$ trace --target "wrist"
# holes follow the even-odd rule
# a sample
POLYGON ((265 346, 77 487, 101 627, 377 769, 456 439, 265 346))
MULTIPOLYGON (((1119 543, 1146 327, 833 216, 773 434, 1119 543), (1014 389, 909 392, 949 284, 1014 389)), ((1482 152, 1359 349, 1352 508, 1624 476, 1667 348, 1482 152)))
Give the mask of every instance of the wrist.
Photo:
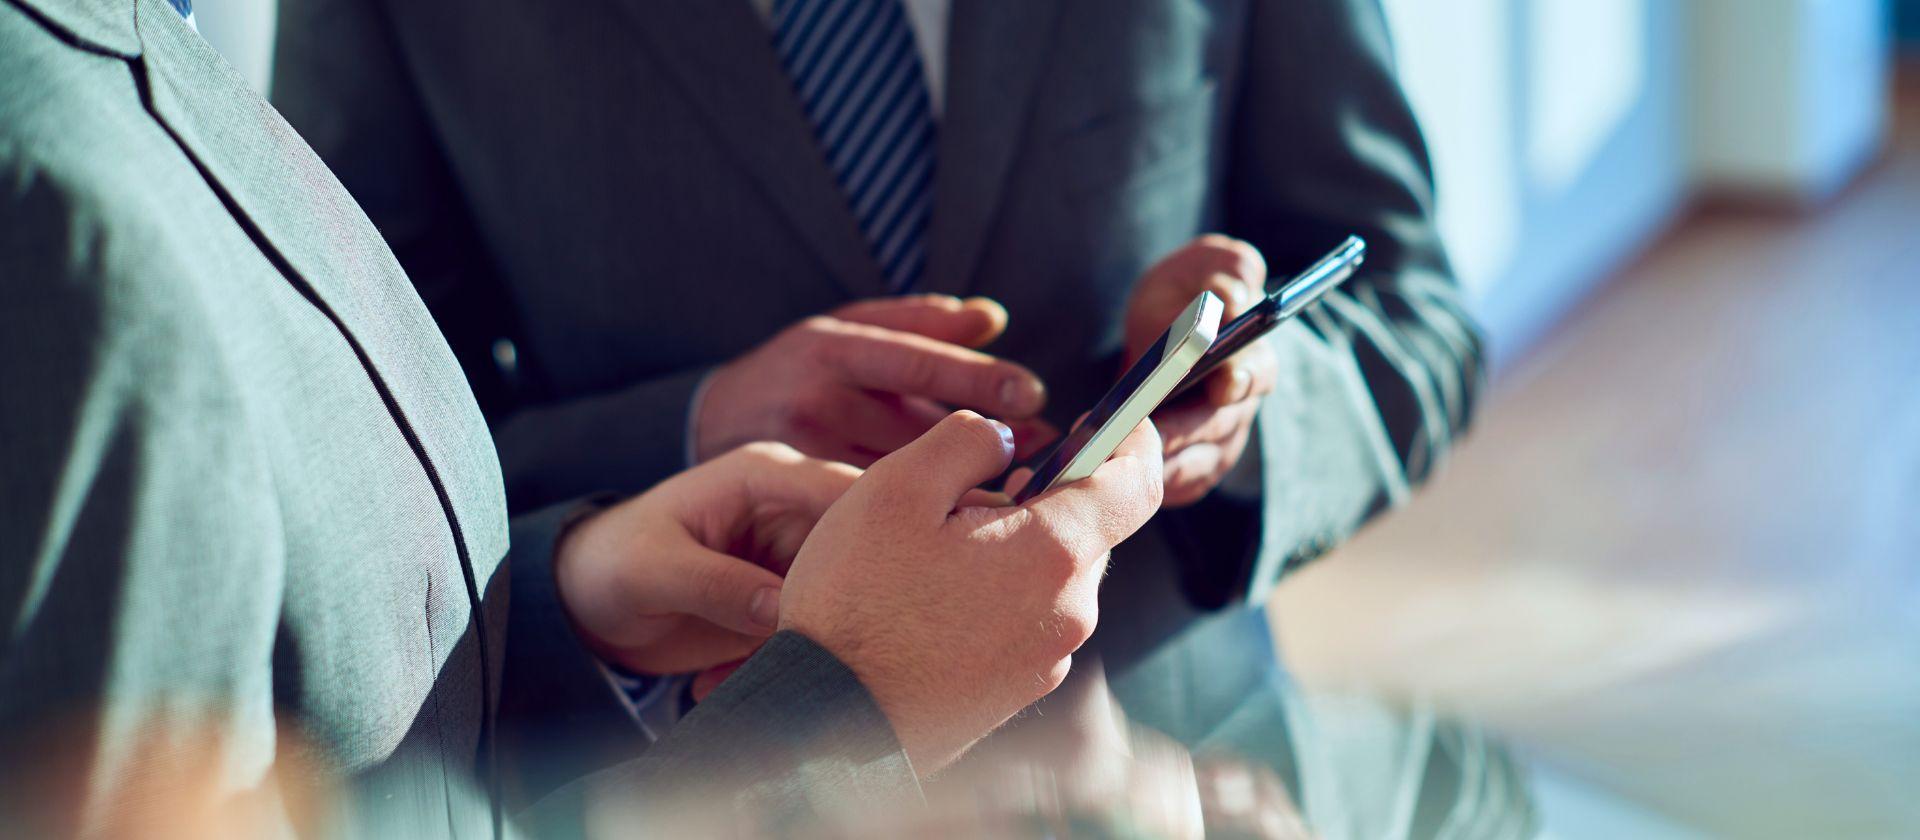
POLYGON ((923 778, 951 764, 974 739, 955 739, 953 732, 965 728, 937 711, 943 704, 929 701, 929 696, 937 696, 938 692, 927 691, 910 679, 897 679, 897 674, 912 673, 914 669, 887 667, 888 655, 855 640, 839 638, 829 628, 811 627, 805 621, 784 625, 780 630, 801 636, 831 655, 860 683, 888 724, 917 775, 923 778))
POLYGON ((619 649, 607 643, 589 629, 593 611, 591 604, 593 593, 601 588, 599 582, 592 580, 589 531, 620 500, 616 494, 603 494, 583 501, 564 518, 555 536, 551 566, 557 600, 574 634, 593 656, 606 663, 619 664, 619 649))

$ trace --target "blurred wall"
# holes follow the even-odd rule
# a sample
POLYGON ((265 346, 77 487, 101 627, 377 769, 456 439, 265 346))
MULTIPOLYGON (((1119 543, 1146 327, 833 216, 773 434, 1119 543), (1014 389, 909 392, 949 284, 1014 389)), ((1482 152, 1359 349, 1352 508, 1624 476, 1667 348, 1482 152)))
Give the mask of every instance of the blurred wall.
POLYGON ((1497 369, 1515 357, 1608 273, 1662 230, 1684 201, 1690 182, 1685 86, 1686 6, 1662 0, 1386 0, 1404 83, 1425 126, 1435 160, 1440 223, 1469 296, 1490 335, 1497 369))
POLYGON ((1885 0, 1693 0, 1692 102, 1696 104, 1692 153, 1700 186, 1717 192, 1806 204, 1818 203, 1837 192, 1880 151, 1886 129, 1891 37, 1885 0))
MULTIPOLYGON (((1429 135, 1436 165, 1440 222, 1475 310, 1490 334, 1496 371, 1514 359, 1607 275, 1665 229, 1697 190, 1812 205, 1846 185, 1881 149, 1886 123, 1890 32, 1888 0, 1384 0, 1396 40, 1401 76, 1429 135)), ((1920 18, 1920 0, 1897 0, 1912 18, 1920 18)))
POLYGON ((1911 52, 1920 47, 1920 0, 1896 0, 1895 15, 1895 27, 1904 49, 1911 52))

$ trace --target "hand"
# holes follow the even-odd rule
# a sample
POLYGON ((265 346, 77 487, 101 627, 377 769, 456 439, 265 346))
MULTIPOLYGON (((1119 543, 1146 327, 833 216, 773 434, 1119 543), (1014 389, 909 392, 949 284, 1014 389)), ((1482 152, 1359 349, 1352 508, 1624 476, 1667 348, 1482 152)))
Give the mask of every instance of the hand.
POLYGON ((577 524, 563 538, 556 553, 555 572, 561 599, 583 641, 601 658, 637 672, 658 674, 689 672, 729 663, 747 656, 775 631, 779 618, 782 577, 817 519, 852 485, 859 471, 846 465, 806 458, 783 444, 760 443, 738 449, 724 457, 682 473, 646 492, 577 524))
POLYGON ((974 741, 1062 682, 1074 651, 1092 634, 1097 618, 1097 590, 1109 550, 1145 523, 1160 503, 1160 444, 1150 422, 1142 424, 1091 478, 1052 490, 1018 508, 967 505, 969 489, 1005 470, 1014 452, 1010 430, 969 411, 943 420, 924 436, 875 463, 821 519, 792 564, 782 598, 781 626, 804 634, 842 659, 873 695, 920 775, 933 773, 949 763, 974 741))
POLYGON ((1054 431, 1034 418, 1046 402, 1042 381, 1024 367, 976 351, 1003 333, 1008 317, 1000 304, 979 297, 965 301, 941 294, 865 300, 799 322, 744 356, 714 371, 698 409, 693 438, 696 458, 703 462, 753 440, 782 441, 809 455, 864 466, 919 437, 956 407, 973 409, 1017 425, 1024 451, 1039 447, 1054 431))
MULTIPOLYGON (((1199 394, 1162 408, 1153 415, 1165 442, 1165 498, 1167 507, 1183 507, 1199 501, 1223 480, 1244 454, 1261 398, 1273 391, 1279 363, 1267 341, 1256 341, 1227 361, 1208 378, 1199 394)), ((1222 325, 1257 303, 1264 292, 1266 265, 1258 251, 1246 243, 1217 234, 1198 238, 1160 261, 1146 272, 1131 293, 1125 321, 1125 338, 1129 365, 1157 339, 1200 291, 1213 291, 1225 304, 1222 325)))

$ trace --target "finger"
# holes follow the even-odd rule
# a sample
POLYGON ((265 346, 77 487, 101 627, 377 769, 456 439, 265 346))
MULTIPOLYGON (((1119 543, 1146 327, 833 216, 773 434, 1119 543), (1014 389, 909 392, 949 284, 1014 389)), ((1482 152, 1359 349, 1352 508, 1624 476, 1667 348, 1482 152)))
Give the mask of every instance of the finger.
POLYGON ((1014 444, 1010 428, 971 411, 958 411, 947 417, 916 441, 879 460, 868 472, 867 480, 918 514, 943 519, 956 508, 967 493, 1005 470, 1011 460, 1014 444))
POLYGON ((1046 391, 1039 378, 1025 367, 978 352, 918 335, 855 324, 842 324, 833 337, 821 345, 822 361, 856 387, 927 398, 997 416, 1021 418, 1032 417, 1045 406, 1046 391))
POLYGON ((1169 458, 1187 447, 1203 443, 1222 443, 1246 431, 1252 424, 1260 405, 1258 401, 1244 401, 1221 407, 1214 407, 1203 404, 1188 404, 1155 417, 1157 427, 1161 431, 1169 458))
POLYGON ((1189 246, 1192 259, 1196 261, 1198 271, 1225 274, 1235 277, 1256 291, 1264 291, 1268 268, 1260 251, 1250 243, 1224 234, 1213 233, 1201 236, 1189 246))
POLYGON ((1278 357, 1271 344, 1264 340, 1257 340, 1238 352, 1210 376, 1206 385, 1208 403, 1220 406, 1265 396, 1271 393, 1277 384, 1279 365, 1278 357))
POLYGON ((1016 497, 1036 472, 1032 468, 1020 467, 1011 472, 1003 488, 1004 492, 1011 497, 1016 497))
POLYGON ((1129 435, 1111 457, 1087 479, 1051 489, 1026 506, 1038 515, 1059 521, 1056 533, 1079 542, 1073 548, 1084 553, 1103 552, 1118 544, 1144 524, 1161 505, 1163 494, 1163 470, 1162 442, 1151 420, 1144 421, 1129 435))
POLYGON ((1046 420, 1037 417, 1023 420, 1009 420, 1005 421, 1013 430, 1016 442, 1015 460, 1023 460, 1058 440, 1061 434, 1058 428, 1046 420))
POLYGON ((660 615, 692 615, 738 633, 759 636, 770 636, 778 625, 781 577, 757 564, 691 542, 666 548, 665 562, 633 563, 632 573, 621 578, 630 590, 625 595, 638 612, 660 615))
POLYGON ((905 409, 895 394, 846 388, 818 409, 812 422, 820 424, 815 433, 844 441, 865 458, 849 462, 862 466, 870 465, 874 460, 917 439, 946 415, 944 411, 931 418, 905 409))
POLYGON ((748 501, 758 506, 777 505, 806 514, 816 520, 851 487, 861 474, 860 470, 844 464, 816 459, 806 459, 796 462, 788 462, 780 469, 757 470, 749 474, 747 485, 748 501))
POLYGON ((1006 507, 1012 504, 1011 498, 1007 493, 976 488, 965 494, 960 501, 959 507, 1006 507))
POLYGON ((708 668, 697 674, 690 684, 689 693, 696 704, 702 701, 716 688, 744 664, 745 657, 708 668))
POLYGON ((1165 257, 1144 275, 1130 302, 1125 327, 1129 361, 1137 357, 1201 291, 1212 291, 1224 303, 1223 320, 1236 317, 1257 302, 1264 291, 1266 268, 1262 256, 1249 243, 1216 234, 1201 237, 1165 257))
MULTIPOLYGON (((1263 291, 1267 273, 1264 261, 1258 250, 1246 242, 1218 234, 1210 234, 1198 238, 1166 256, 1149 271, 1150 283, 1141 291, 1163 306, 1182 306, 1203 288, 1197 284, 1214 275, 1224 275, 1235 279, 1254 292, 1263 291)), ((1222 298, 1231 307, 1241 293, 1229 290, 1222 298)))
POLYGON ((1170 509, 1182 508, 1197 502, 1218 485, 1225 472, 1225 449, 1221 444, 1203 443, 1187 447, 1168 457, 1163 472, 1165 489, 1163 507, 1170 509))
POLYGON ((832 316, 841 320, 915 334, 940 341, 976 348, 991 342, 1003 333, 1008 322, 1007 312, 999 303, 989 298, 977 297, 963 300, 949 295, 928 294, 863 300, 833 310, 832 316))
POLYGON ((702 468, 700 482, 686 481, 696 473, 684 473, 673 481, 685 483, 671 498, 677 499, 676 518, 704 548, 715 550, 726 549, 744 521, 771 504, 817 518, 854 484, 861 471, 846 464, 804 455, 785 444, 763 442, 746 445, 702 468))
POLYGON ((674 674, 692 672, 745 657, 764 644, 767 638, 766 634, 745 634, 728 630, 703 620, 683 616, 668 632, 653 639, 643 647, 627 651, 613 651, 610 659, 630 671, 649 674, 674 674))

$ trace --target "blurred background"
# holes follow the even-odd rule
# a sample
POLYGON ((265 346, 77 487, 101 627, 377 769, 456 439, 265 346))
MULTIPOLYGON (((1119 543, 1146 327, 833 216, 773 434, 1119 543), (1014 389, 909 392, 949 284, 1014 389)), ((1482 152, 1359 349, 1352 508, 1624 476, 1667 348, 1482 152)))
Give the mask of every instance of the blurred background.
MULTIPOLYGON (((1415 503, 1288 581, 1270 609, 1284 650, 1304 686, 1332 698, 1356 694, 1463 718, 1506 738, 1527 762, 1550 837, 1920 837, 1920 0, 1385 0, 1406 84, 1433 146, 1443 229, 1494 352, 1494 384, 1472 437, 1415 503)), ((197 0, 203 33, 264 89, 275 9, 271 0, 197 0)))

